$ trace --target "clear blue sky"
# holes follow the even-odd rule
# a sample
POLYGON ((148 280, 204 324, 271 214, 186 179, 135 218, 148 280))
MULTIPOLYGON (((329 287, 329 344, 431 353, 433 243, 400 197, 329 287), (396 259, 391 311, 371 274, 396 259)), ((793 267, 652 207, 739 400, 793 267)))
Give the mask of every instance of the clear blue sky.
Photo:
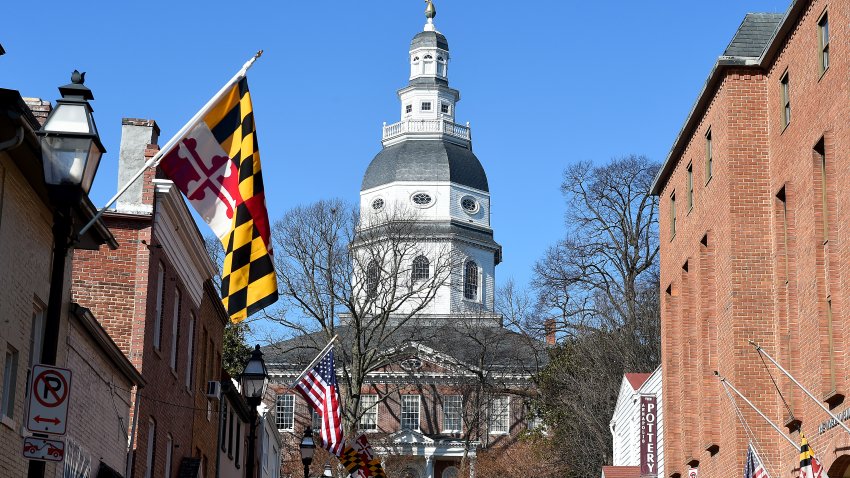
MULTIPOLYGON (((0 86, 53 101, 74 68, 87 72, 86 83, 93 91, 95 115, 108 154, 103 158, 91 197, 100 206, 117 190, 117 161, 121 117, 154 118, 162 129, 161 145, 259 48, 266 52, 249 73, 271 220, 293 206, 335 196, 356 201, 365 168, 380 149, 381 123, 399 121, 396 91, 407 83, 409 40, 424 26, 424 2, 417 0, 363 0, 359 2, 231 2, 210 1, 82 2, 69 13, 67 2, 44 2, 9 2, 3 9, 4 25, 0 41, 8 53, 0 58, 0 86)), ((599 2, 553 1, 524 2, 435 0, 437 29, 447 36, 451 48, 450 85, 462 91, 456 120, 471 123, 475 151, 487 171, 492 197, 492 225, 504 251, 504 262, 496 269, 499 284, 511 276, 524 285, 536 260, 563 234, 564 203, 558 189, 564 165, 577 160, 601 161, 634 152, 662 162, 715 61, 728 44, 746 12, 784 12, 791 0, 599 2)))

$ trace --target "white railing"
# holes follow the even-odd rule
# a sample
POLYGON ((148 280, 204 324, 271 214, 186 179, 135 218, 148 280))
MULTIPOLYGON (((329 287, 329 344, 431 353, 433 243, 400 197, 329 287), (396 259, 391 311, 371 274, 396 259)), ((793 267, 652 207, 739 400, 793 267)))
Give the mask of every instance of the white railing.
POLYGON ((470 129, 468 125, 461 125, 444 118, 438 119, 429 119, 405 120, 392 124, 383 126, 383 134, 382 138, 384 141, 409 133, 417 134, 422 133, 437 133, 444 134, 466 140, 470 140, 470 129))

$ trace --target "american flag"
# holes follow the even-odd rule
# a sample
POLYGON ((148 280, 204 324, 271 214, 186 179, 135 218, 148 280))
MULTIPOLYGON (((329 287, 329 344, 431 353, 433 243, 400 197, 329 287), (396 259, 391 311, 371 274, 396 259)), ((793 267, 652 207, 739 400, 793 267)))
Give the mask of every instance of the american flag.
POLYGON ((748 446, 748 450, 744 473, 744 478, 769 478, 768 474, 751 444, 748 446))
POLYGON ((311 406, 322 417, 321 434, 321 443, 323 447, 338 456, 342 452, 344 444, 339 411, 339 392, 335 372, 333 346, 321 357, 313 368, 307 371, 295 387, 311 406))
POLYGON ((801 433, 800 462, 800 478, 829 478, 818 459, 817 459, 806 438, 801 433))

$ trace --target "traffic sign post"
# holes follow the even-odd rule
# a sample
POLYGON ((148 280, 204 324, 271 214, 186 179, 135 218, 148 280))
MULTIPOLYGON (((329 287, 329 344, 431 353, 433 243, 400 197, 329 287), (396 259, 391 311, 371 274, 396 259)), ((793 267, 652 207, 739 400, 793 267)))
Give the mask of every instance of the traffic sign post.
POLYGON ((32 375, 32 384, 29 392, 29 407, 27 427, 31 432, 58 435, 64 435, 66 431, 68 407, 70 392, 72 372, 67 369, 42 365, 34 365, 32 375))
POLYGON ((28 459, 35 460, 61 462, 64 458, 64 454, 65 446, 63 442, 59 440, 50 440, 33 437, 28 437, 24 439, 23 456, 28 459))

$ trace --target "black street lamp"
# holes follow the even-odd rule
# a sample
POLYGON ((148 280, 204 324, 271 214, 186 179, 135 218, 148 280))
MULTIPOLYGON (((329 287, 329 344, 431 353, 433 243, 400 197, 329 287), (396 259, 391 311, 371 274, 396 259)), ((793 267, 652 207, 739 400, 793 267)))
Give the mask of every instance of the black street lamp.
POLYGON ((304 478, 309 478, 309 469, 312 462, 315 449, 315 445, 310 426, 305 428, 305 432, 299 447, 302 461, 304 468, 304 478))
POLYGON ((263 358, 263 354, 260 350, 260 346, 257 344, 240 377, 242 392, 251 410, 250 419, 250 431, 248 447, 248 462, 246 466, 246 478, 255 478, 256 451, 255 443, 256 437, 256 428, 258 420, 258 407, 262 401, 268 381, 268 372, 263 358))
MULTIPOLYGON (((63 98, 56 100, 56 106, 51 112, 42 128, 35 133, 40 137, 41 152, 45 181, 53 211, 53 253, 50 286, 45 322, 41 363, 55 366, 61 325, 62 304, 65 287, 64 279, 68 252, 76 241, 73 225, 73 210, 81 205, 91 186, 101 158, 105 150, 99 138, 92 113, 92 109, 88 101, 93 99, 92 91, 83 84, 84 74, 75 70, 71 78, 72 83, 58 88, 63 98)), ((44 477, 45 462, 31 460, 28 471, 28 477, 44 477)))
POLYGON ((46 316, 45 332, 41 363, 55 366, 59 338, 66 259, 68 252, 74 241, 72 211, 75 206, 79 206, 90 189, 101 158, 105 150, 100 140, 88 100, 94 99, 91 91, 83 83, 85 74, 74 70, 71 79, 72 83, 58 88, 63 98, 56 100, 56 106, 51 112, 42 128, 36 132, 40 139, 44 176, 53 210, 54 219, 53 232, 54 248, 49 298, 46 316))

